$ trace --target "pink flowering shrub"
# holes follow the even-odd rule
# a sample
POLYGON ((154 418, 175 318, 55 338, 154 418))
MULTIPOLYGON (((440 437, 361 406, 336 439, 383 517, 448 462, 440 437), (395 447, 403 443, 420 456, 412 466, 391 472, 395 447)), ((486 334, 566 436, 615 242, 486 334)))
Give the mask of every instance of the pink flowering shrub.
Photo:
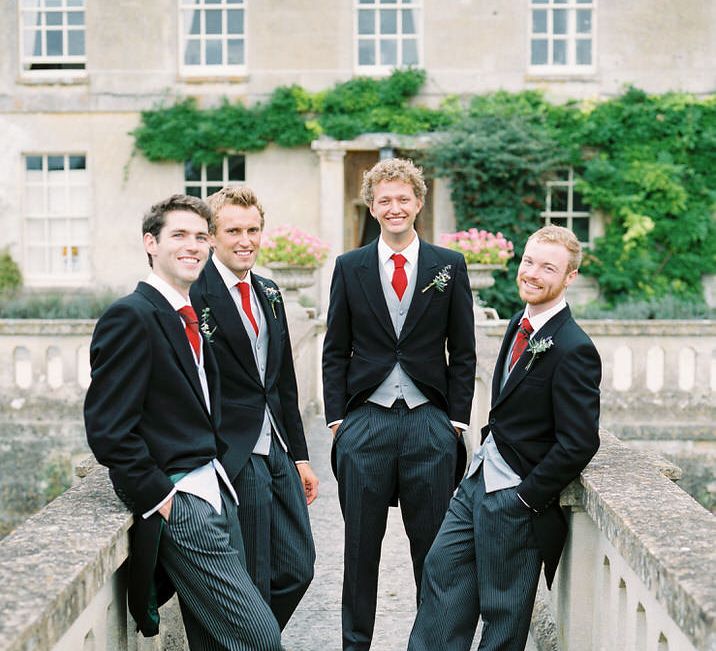
POLYGON ((311 267, 318 267, 324 263, 330 250, 328 246, 318 238, 292 226, 283 225, 263 234, 259 258, 259 264, 282 263, 298 266, 311 267))
POLYGON ((509 259, 514 256, 513 243, 505 238, 501 232, 494 234, 488 231, 471 228, 469 230, 442 234, 439 242, 446 247, 460 252, 464 255, 466 263, 497 264, 506 266, 509 259))

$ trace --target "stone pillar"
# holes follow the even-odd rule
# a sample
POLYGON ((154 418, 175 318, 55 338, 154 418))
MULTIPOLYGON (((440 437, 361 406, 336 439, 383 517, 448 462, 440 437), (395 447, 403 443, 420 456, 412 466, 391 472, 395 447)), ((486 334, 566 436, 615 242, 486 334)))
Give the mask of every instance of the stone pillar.
POLYGON ((319 157, 320 163, 320 230, 319 237, 331 246, 331 251, 327 260, 321 270, 319 281, 319 302, 318 309, 320 313, 325 315, 328 305, 330 283, 336 256, 343 252, 344 226, 344 166, 345 150, 322 148, 322 143, 318 141, 312 145, 319 157))

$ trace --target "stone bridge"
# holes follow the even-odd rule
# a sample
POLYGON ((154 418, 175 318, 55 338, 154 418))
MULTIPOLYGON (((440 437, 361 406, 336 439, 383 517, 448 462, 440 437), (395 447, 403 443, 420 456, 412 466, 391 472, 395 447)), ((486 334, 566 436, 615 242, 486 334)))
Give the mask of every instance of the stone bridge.
MULTIPOLYGON (((626 445, 604 428, 600 453, 561 498, 571 521, 571 532, 553 591, 540 590, 530 641, 533 649, 556 651, 637 651, 716 650, 716 518, 676 485, 680 470, 651 451, 626 445)), ((182 649, 184 644, 175 604, 164 608, 163 638, 138 639, 126 610, 125 583, 127 532, 132 519, 113 494, 105 470, 88 461, 78 465, 79 477, 71 488, 0 541, 0 651, 74 651, 182 649)), ((680 437, 690 445, 714 445, 713 405, 716 382, 716 324, 712 322, 585 323, 604 359, 603 422, 611 430, 619 418, 627 435, 652 429, 656 441, 680 437), (632 412, 640 403, 647 408, 632 412)), ((86 350, 93 323, 21 323, 0 321, 0 378, 3 430, 31 426, 21 450, 31 457, 51 448, 56 433, 77 457, 83 453, 79 406, 87 380, 86 350), (62 417, 50 413, 57 404, 62 417)), ((317 413, 320 402, 320 351, 323 323, 295 314, 291 325, 302 404, 310 432, 309 446, 322 480, 321 497, 310 510, 318 547, 317 578, 283 636, 288 650, 340 649, 340 581, 342 561, 342 529, 335 488, 327 463, 328 437, 317 413)), ((407 543, 397 518, 391 517, 382 574, 375 648, 379 651, 404 649, 414 613, 412 580, 404 571, 407 543)), ((472 426, 481 423, 485 412, 492 363, 505 323, 478 325, 477 403, 472 426)), ((0 473, 0 487, 12 485, 7 462, 0 473)), ((4 458, 10 446, 0 438, 4 458)))

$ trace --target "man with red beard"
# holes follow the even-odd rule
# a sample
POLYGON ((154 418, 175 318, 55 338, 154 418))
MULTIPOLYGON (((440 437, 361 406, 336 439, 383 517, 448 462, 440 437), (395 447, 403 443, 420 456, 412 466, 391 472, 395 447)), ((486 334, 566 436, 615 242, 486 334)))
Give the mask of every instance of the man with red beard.
POLYGON ((566 537, 567 524, 559 504, 560 493, 584 468, 598 449, 600 359, 594 344, 573 319, 565 299, 565 290, 577 276, 581 255, 580 245, 573 233, 564 227, 547 226, 534 233, 528 240, 517 275, 519 295, 526 304, 509 322, 495 368, 488 424, 482 429, 482 443, 450 504, 445 520, 425 561, 419 609, 408 646, 409 651, 469 650, 480 615, 484 619, 480 651, 522 651, 526 643, 541 565, 550 588, 566 537))

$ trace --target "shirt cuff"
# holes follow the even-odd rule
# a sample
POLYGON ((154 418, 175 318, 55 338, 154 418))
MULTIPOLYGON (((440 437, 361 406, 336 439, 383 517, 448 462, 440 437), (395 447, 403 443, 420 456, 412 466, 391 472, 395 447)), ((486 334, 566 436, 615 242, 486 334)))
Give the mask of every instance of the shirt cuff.
POLYGON ((297 460, 294 462, 296 465, 303 464, 308 464, 309 462, 309 460, 297 460))
POLYGON ((343 422, 343 419, 339 419, 331 422, 326 426, 330 429, 331 428, 335 425, 341 425, 339 424, 343 422))
POLYGON ((158 504, 152 509, 141 515, 143 519, 147 519, 156 512, 170 500, 174 495, 178 491, 174 487, 171 492, 158 504))
POLYGON ((458 428, 464 432, 468 429, 468 425, 460 422, 451 420, 451 424, 455 427, 458 428))

